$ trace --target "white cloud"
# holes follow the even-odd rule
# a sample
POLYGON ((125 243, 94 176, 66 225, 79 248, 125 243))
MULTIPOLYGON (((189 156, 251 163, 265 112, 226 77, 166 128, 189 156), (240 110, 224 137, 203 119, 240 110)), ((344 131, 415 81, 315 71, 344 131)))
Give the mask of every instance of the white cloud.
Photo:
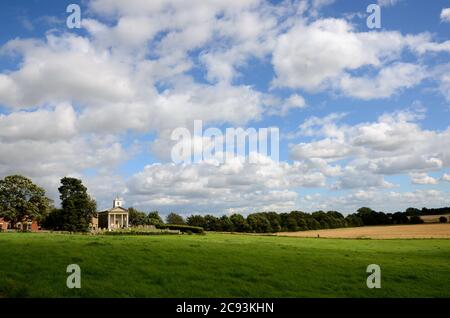
POLYGON ((450 8, 445 8, 441 10, 440 18, 442 22, 446 22, 450 23, 450 8))
POLYGON ((444 175, 443 173, 442 180, 445 181, 450 182, 450 175, 445 173, 444 175))
POLYGON ((144 170, 131 178, 128 183, 129 193, 137 205, 149 205, 162 208, 175 206, 182 210, 193 211, 222 211, 232 209, 238 209, 247 213, 260 210, 269 210, 273 208, 280 210, 288 210, 294 208, 298 194, 290 188, 303 187, 316 187, 323 186, 325 178, 320 171, 310 171, 304 164, 298 163, 291 164, 285 163, 278 164, 267 157, 259 156, 258 162, 250 164, 242 158, 236 158, 221 165, 205 162, 192 165, 157 164, 146 166, 144 170))
MULTIPOLYGON (((443 131, 432 131, 422 129, 416 121, 424 115, 420 109, 414 112, 406 111, 380 116, 377 122, 359 124, 354 126, 340 125, 336 122, 341 116, 331 115, 322 119, 313 117, 305 121, 300 127, 300 132, 307 136, 321 137, 322 139, 291 145, 291 157, 295 160, 309 160, 313 158, 319 158, 331 162, 339 163, 345 159, 345 167, 333 188, 349 188, 365 186, 374 187, 392 187, 393 185, 385 181, 383 176, 407 173, 423 173, 429 171, 437 171, 450 165, 450 133, 450 127, 443 131)), ((415 175, 415 181, 419 180, 419 175, 415 175)))
POLYGON ((106 51, 99 52, 92 45, 88 39, 72 35, 64 35, 60 36, 48 35, 46 41, 12 40, 3 47, 3 51, 20 54, 24 57, 19 70, 0 76, 0 102, 12 108, 26 108, 43 105, 47 103, 63 102, 68 100, 81 103, 92 103, 106 101, 126 100, 132 97, 134 93, 133 86, 129 77, 127 66, 114 60, 106 51))
POLYGON ((303 21, 299 22, 286 32, 278 37, 274 51, 272 61, 276 75, 272 85, 276 87, 286 87, 294 89, 303 89, 310 92, 314 92, 333 89, 346 95, 363 99, 387 98, 404 89, 413 87, 429 76, 420 61, 415 64, 401 62, 402 53, 406 50, 422 55, 428 52, 450 52, 449 42, 438 43, 433 42, 430 34, 404 35, 398 32, 391 31, 369 32, 357 32, 350 23, 342 19, 328 19, 316 20, 308 24, 303 21), (369 70, 364 77, 356 75, 363 67, 369 70))
POLYGON ((440 73, 424 65, 425 54, 450 53, 450 42, 434 43, 431 34, 403 35, 399 32, 359 32, 348 22, 338 19, 317 19, 319 9, 334 2, 327 0, 283 2, 276 5, 261 0, 206 1, 200 0, 186 1, 94 0, 89 2, 81 35, 55 30, 48 31, 43 39, 14 39, 3 46, 0 53, 12 56, 17 64, 0 72, 0 103, 4 112, 0 117, 0 175, 22 173, 32 177, 55 193, 60 177, 67 175, 83 177, 102 207, 109 203, 110 196, 118 192, 130 197, 130 203, 145 206, 183 206, 195 209, 239 210, 260 209, 290 209, 297 205, 297 190, 302 187, 359 188, 389 188, 394 186, 383 178, 385 174, 418 173, 438 170, 449 165, 449 130, 437 131, 422 129, 411 114, 388 114, 373 122, 350 126, 338 124, 341 114, 306 120, 295 135, 311 138, 291 147, 294 162, 277 165, 265 159, 253 166, 237 162, 219 167, 210 163, 191 167, 173 166, 169 164, 149 165, 129 181, 117 174, 117 167, 136 153, 135 147, 151 151, 152 158, 167 160, 171 147, 170 134, 175 127, 191 128, 194 120, 201 119, 207 125, 225 125, 244 126, 272 115, 282 116, 309 106, 300 89, 315 92, 325 89, 364 100, 389 97, 421 83, 424 78, 431 78, 439 83, 441 92, 450 99, 450 82, 443 66, 440 73), (237 85, 247 68, 260 64, 274 67, 276 75, 272 86, 295 89, 281 96, 275 91, 261 92, 255 82, 237 85), (418 57, 417 61, 403 61, 404 50, 409 50, 418 57), (129 138, 139 139, 131 147, 129 138))
POLYGON ((284 86, 294 88, 303 88, 311 91, 323 88, 324 82, 338 76, 344 69, 356 69, 366 64, 378 64, 377 57, 365 47, 352 30, 351 26, 343 20, 331 19, 317 20, 310 25, 298 25, 279 37, 273 56, 273 62, 277 77, 274 82, 274 86, 284 86))
POLYGON ((32 112, 15 112, 8 115, 0 115, 0 140, 54 140, 70 138, 75 136, 77 132, 77 116, 71 105, 65 104, 61 104, 55 107, 54 111, 42 109, 32 112))
POLYGON ((425 185, 433 185, 438 183, 438 180, 432 177, 425 173, 410 173, 411 182, 414 184, 425 185))
POLYGON ((423 79, 427 77, 425 68, 423 66, 406 63, 397 63, 383 68, 375 78, 365 77, 352 77, 348 75, 344 75, 340 80, 339 85, 345 95, 355 97, 362 99, 366 99, 387 98, 404 89, 413 87, 420 83, 423 79))

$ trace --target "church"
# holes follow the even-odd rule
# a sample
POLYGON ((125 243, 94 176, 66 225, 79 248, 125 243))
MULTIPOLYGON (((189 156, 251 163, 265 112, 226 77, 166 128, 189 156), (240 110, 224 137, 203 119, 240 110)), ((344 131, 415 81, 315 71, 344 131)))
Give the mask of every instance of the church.
POLYGON ((123 207, 123 200, 117 197, 113 201, 113 206, 111 209, 104 211, 98 213, 98 220, 97 218, 98 225, 93 219, 92 230, 101 229, 112 230, 129 228, 129 213, 127 209, 123 207))

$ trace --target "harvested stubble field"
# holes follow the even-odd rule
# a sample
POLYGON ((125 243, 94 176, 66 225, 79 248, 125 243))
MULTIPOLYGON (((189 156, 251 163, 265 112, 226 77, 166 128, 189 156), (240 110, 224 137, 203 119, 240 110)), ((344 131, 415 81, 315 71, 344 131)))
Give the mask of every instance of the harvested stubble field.
POLYGON ((312 231, 292 232, 286 232, 276 233, 280 236, 301 237, 311 237, 332 238, 359 238, 382 239, 416 239, 439 238, 450 238, 450 223, 445 224, 430 224, 408 225, 380 226, 370 226, 355 228, 344 228, 312 231))
POLYGON ((426 223, 439 223, 439 218, 442 217, 446 217, 448 221, 449 219, 450 221, 450 215, 448 214, 444 214, 446 215, 427 215, 421 216, 421 219, 426 223))

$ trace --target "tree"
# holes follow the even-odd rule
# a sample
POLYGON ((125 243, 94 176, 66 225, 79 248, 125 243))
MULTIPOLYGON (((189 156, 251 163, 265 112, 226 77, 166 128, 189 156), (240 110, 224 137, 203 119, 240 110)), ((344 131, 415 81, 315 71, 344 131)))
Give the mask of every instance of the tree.
POLYGON ((132 207, 131 206, 128 210, 129 214, 129 222, 131 226, 139 226, 146 225, 147 223, 147 215, 143 212, 139 211, 132 207))
POLYGON ((185 224, 183 217, 178 214, 174 213, 170 213, 166 218, 167 224, 176 224, 181 225, 185 224))
POLYGON ((66 177, 61 180, 62 185, 59 189, 63 215, 63 229, 67 231, 76 232, 87 232, 89 229, 89 225, 92 219, 96 214, 96 202, 87 194, 87 188, 83 185, 81 180, 74 178, 66 177))
POLYGON ((199 215, 192 215, 187 218, 187 224, 191 226, 201 227, 205 228, 205 220, 203 216, 199 215))
POLYGON ((212 215, 206 215, 204 216, 205 224, 205 230, 210 231, 219 231, 221 230, 220 226, 221 228, 220 220, 216 217, 212 215))
POLYGON ((349 215, 345 218, 346 222, 349 227, 359 227, 364 225, 362 219, 358 216, 354 214, 350 214, 352 215, 349 215))
POLYGON ((264 214, 260 213, 256 213, 254 214, 250 214, 247 218, 247 222, 249 225, 252 231, 258 233, 269 233, 273 231, 271 227, 271 226, 270 222, 264 214))
POLYGON ((233 231, 238 232, 245 232, 249 231, 249 227, 248 224, 243 216, 239 214, 234 214, 230 216, 230 221, 232 222, 233 226, 233 231))
POLYGON ((222 231, 227 232, 231 232, 233 228, 233 224, 229 217, 225 215, 224 215, 219 219, 220 229, 222 231))
POLYGON ((442 223, 447 223, 448 219, 447 221, 447 217, 443 216, 442 215, 439 219, 439 222, 442 223))
POLYGON ((43 219, 41 224, 44 229, 51 230, 62 231, 64 226, 64 217, 63 210, 54 208, 47 216, 43 219))
POLYGON ((36 185, 29 179, 23 176, 16 175, 6 177, 2 180, 0 180, 0 217, 14 226, 19 222, 29 222, 34 220, 41 221, 50 211, 52 201, 45 196, 45 190, 42 188, 36 185))
POLYGON ((156 226, 164 224, 164 222, 160 216, 158 211, 152 211, 154 212, 150 212, 147 217, 147 224, 151 225, 155 225, 156 226))
POLYGON ((421 214, 421 210, 418 210, 420 209, 409 207, 411 208, 407 208, 405 212, 407 216, 419 216, 421 214))
POLYGON ((425 222, 419 217, 421 216, 414 215, 410 217, 409 222, 411 224, 421 224, 425 222))
POLYGON ((393 225, 394 224, 407 224, 409 220, 406 214, 407 213, 398 212, 394 212, 391 217, 393 225))

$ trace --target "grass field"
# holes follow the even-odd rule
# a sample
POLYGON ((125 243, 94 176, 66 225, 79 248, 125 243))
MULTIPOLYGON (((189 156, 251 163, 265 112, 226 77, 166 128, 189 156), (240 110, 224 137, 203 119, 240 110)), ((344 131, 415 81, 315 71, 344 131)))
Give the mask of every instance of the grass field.
POLYGON ((396 238, 408 239, 417 238, 415 239, 434 238, 446 238, 450 239, 450 223, 445 224, 430 224, 383 226, 371 226, 352 228, 344 228, 310 231, 294 232, 276 233, 280 236, 303 237, 317 237, 318 235, 322 238, 361 238, 384 239, 398 239, 396 238))
POLYGON ((0 297, 450 297, 450 240, 439 239, 429 240, 384 240, 320 239, 221 234, 166 236, 129 236, 125 237, 42 234, 27 234, 1 233, 0 238, 0 297), (375 290, 366 288, 366 266, 373 263, 380 264, 382 272, 382 288, 375 290), (82 272, 82 289, 69 290, 66 286, 66 267, 73 263, 80 265, 82 272))

